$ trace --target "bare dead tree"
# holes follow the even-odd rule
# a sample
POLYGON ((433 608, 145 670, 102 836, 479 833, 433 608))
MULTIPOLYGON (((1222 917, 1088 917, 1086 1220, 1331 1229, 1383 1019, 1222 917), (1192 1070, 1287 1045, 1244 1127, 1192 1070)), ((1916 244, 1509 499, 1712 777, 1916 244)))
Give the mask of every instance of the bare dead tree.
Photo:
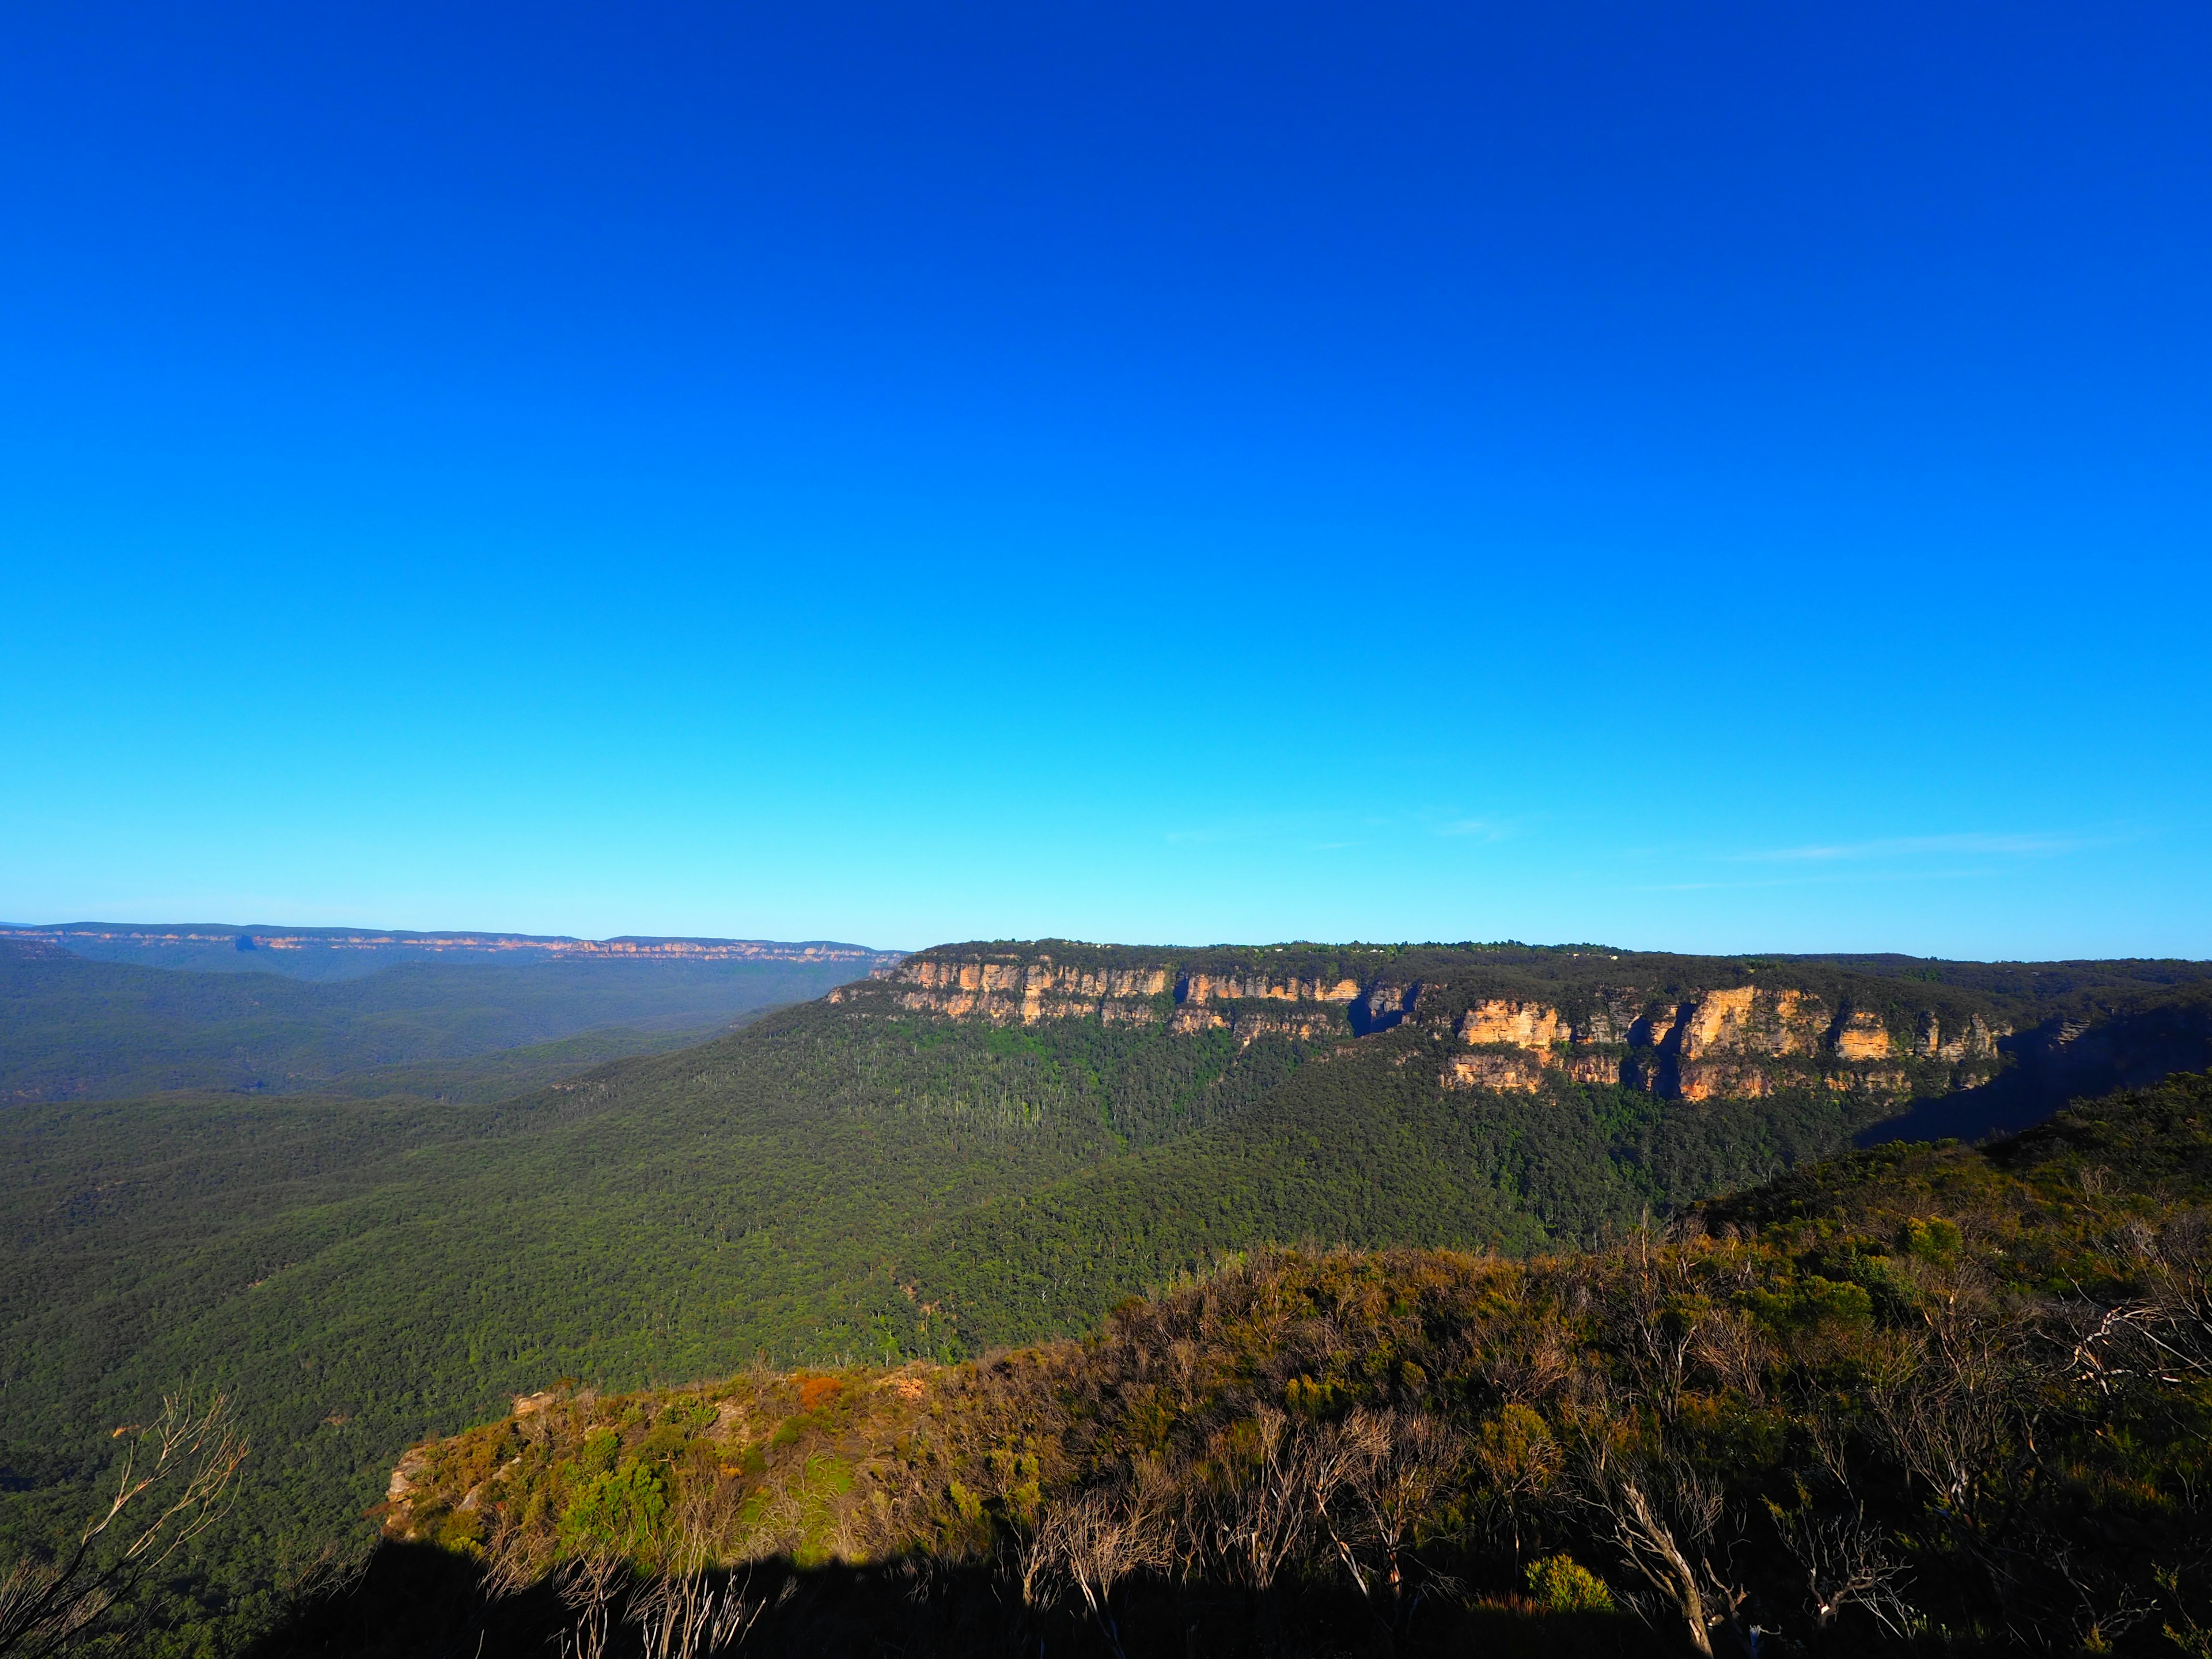
POLYGON ((2135 1382, 2173 1387, 2198 1383, 2212 1374, 2212 1256, 2203 1223, 2191 1216, 2175 1222, 2160 1237, 2138 1226, 2115 1248, 2138 1261, 2143 1288, 2141 1297, 2107 1305, 2078 1294, 2059 1308, 2053 1335, 2063 1352, 2063 1367, 2069 1377, 2106 1397, 2135 1382))
POLYGON ((1679 1411, 1699 1340, 1698 1322, 1682 1317, 1677 1306, 1689 1286, 1685 1264, 1679 1253, 1659 1250, 1648 1230, 1633 1233, 1623 1258, 1626 1273, 1621 1287, 1620 1350, 1626 1356, 1641 1392, 1663 1420, 1671 1423, 1679 1411))
MULTIPOLYGON (((2158 1599, 2124 1583, 2111 1582, 2110 1575, 2095 1571, 2081 1561, 2073 1547, 2063 1540, 2044 1539, 2036 1553, 2047 1577, 2063 1581, 2072 1593, 2073 1604, 2069 1612, 2073 1650, 2087 1653, 2109 1652, 2120 1638, 2158 1610, 2158 1599)), ((2048 1646, 2051 1632, 2046 1622, 2038 1621, 2014 1632, 2034 1644, 2048 1646)))
POLYGON ((558 1581, 559 1594, 575 1618, 573 1627, 559 1635, 559 1659, 604 1659, 609 1638, 612 1607, 628 1573, 620 1558, 607 1551, 594 1549, 565 1562, 558 1581))
POLYGON ((1364 1596, 1377 1583, 1387 1591, 1394 1629, 1405 1617, 1407 1581, 1418 1528, 1433 1514, 1439 1496, 1455 1486, 1468 1464, 1468 1449, 1465 1438, 1424 1413, 1361 1411, 1352 1413, 1336 1438, 1334 1455, 1314 1482, 1315 1510, 1364 1596), (1331 1511, 1337 1488, 1347 1495, 1348 1525, 1331 1511))
MULTIPOLYGON (((690 1492, 678 1509, 663 1548, 661 1571, 628 1596, 622 1621, 637 1628, 646 1659, 704 1659, 734 1651, 767 1607, 767 1599, 749 1595, 753 1571, 749 1564, 741 1579, 725 1576, 716 1582, 732 1511, 727 1492, 717 1486, 700 1486, 690 1492)), ((592 1599, 588 1589, 584 1598, 587 1610, 592 1599)))
POLYGON ((1692 1355, 1698 1366, 1726 1387, 1756 1402, 1765 1398, 1766 1370, 1772 1358, 1771 1347, 1759 1334, 1749 1316, 1737 1310, 1719 1310, 1697 1321, 1688 1334, 1692 1355))
POLYGON ((1929 1309, 1919 1340, 1871 1390, 1874 1420, 1890 1456, 1928 1492, 1935 1511, 1958 1547, 1978 1565, 2002 1604, 2012 1601, 2015 1587, 2002 1547, 2008 1522, 2021 1504, 2040 1467, 2034 1446, 2040 1413, 2033 1380, 2020 1353, 2031 1332, 2019 1317, 1998 1319, 1951 1302, 1929 1309))
POLYGON ((1848 1607, 1862 1607, 1892 1637, 1902 1639, 1909 1633, 1913 1612, 1902 1592, 1910 1577, 1904 1564, 1887 1553, 1880 1533, 1856 1507, 1848 1515, 1817 1516, 1808 1501, 1788 1510, 1770 1501, 1767 1507, 1784 1544, 1802 1573, 1817 1626, 1826 1630, 1848 1607))
POLYGON ((1056 1541, 1042 1525, 1018 1535, 1013 1547, 1016 1577, 1023 1605, 1026 1609, 1048 1607, 1053 1595, 1056 1541))
MULTIPOLYGON (((1050 1507, 1037 1530, 1036 1576, 1049 1575, 1073 1585, 1115 1659, 1126 1659, 1111 1602, 1115 1586, 1132 1574, 1164 1565, 1168 1554, 1165 1532, 1152 1492, 1141 1486, 1127 1490, 1098 1489, 1050 1507)), ((1035 1579, 1025 1574, 1025 1596, 1035 1579)))
POLYGON ((1615 1547, 1628 1565, 1679 1619, 1695 1650, 1711 1659, 1714 1632, 1726 1630, 1738 1651, 1750 1653, 1753 1644, 1740 1616, 1747 1595, 1712 1566, 1711 1550, 1725 1509, 1723 1494, 1672 1459, 1628 1465, 1601 1447, 1583 1473, 1582 1501, 1594 1516, 1595 1533, 1615 1547))
POLYGON ((13 1659, 40 1659, 92 1636, 112 1632, 114 1617, 149 1577, 222 1516, 235 1492, 235 1475, 250 1450, 230 1421, 226 1396, 217 1395, 203 1407, 185 1397, 167 1397, 154 1423, 116 1431, 129 1440, 108 1504, 85 1524, 73 1547, 52 1559, 19 1559, 0 1581, 0 1654, 13 1659))
POLYGON ((1317 1457, 1314 1437, 1293 1432, 1284 1413, 1262 1406, 1255 1415, 1255 1452, 1243 1477, 1235 1483, 1216 1524, 1219 1547, 1253 1589, 1263 1593, 1271 1589, 1284 1566, 1303 1551, 1314 1514, 1316 1479, 1328 1465, 1317 1457))
POLYGON ((707 1568, 696 1565, 685 1570, 662 1574, 631 1601, 623 1613, 624 1622, 638 1627, 646 1659, 709 1659, 737 1650, 768 1605, 766 1599, 749 1596, 750 1570, 743 1581, 730 1578, 716 1585, 707 1568))

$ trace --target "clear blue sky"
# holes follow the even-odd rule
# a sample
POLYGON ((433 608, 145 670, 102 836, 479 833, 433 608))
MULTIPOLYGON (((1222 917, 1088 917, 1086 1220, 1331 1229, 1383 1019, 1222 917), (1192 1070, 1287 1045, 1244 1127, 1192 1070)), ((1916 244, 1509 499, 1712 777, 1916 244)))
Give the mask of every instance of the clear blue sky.
POLYGON ((0 918, 241 921, 845 938, 894 946, 1002 933, 1157 940, 1522 938, 1692 949, 1890 948, 1959 955, 2212 954, 2208 532, 2212 530, 2212 10, 2182 3, 1374 5, 117 4, 9 8, 0 53, 0 918))

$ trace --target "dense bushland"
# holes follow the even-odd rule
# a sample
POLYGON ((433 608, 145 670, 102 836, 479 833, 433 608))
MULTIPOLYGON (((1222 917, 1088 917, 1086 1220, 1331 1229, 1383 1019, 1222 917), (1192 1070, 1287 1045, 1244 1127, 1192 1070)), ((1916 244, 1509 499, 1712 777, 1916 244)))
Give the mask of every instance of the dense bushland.
MULTIPOLYGON (((826 1650, 866 1634, 913 1651, 1448 1651, 1478 1627, 1543 1632, 1547 1644, 1656 1651, 2203 1652, 2212 1611, 2201 1568, 2212 1543, 2212 1079, 2191 1077, 2086 1108, 1990 1149, 1899 1145, 1821 1164, 1601 1250, 1517 1260, 1443 1250, 1266 1252, 1111 1315, 1097 1334, 949 1365, 750 1373, 719 1384, 617 1396, 565 1384, 504 1419, 417 1449, 401 1463, 388 1525, 455 1560, 442 1638, 623 1651, 826 1650)), ((346 1632, 312 1610, 271 1650, 384 1652, 410 1614, 382 1604, 375 1568, 346 1600, 346 1632)))
MULTIPOLYGON (((0 1113, 0 1550, 40 1546, 97 1499, 117 1425, 146 1421, 171 1389, 224 1392, 253 1447, 234 1497, 165 1588, 177 1601, 143 1652, 229 1651, 326 1558, 355 1561, 374 1534, 362 1519, 404 1446, 503 1411, 507 1399, 566 1373, 610 1393, 764 1366, 954 1364, 1009 1346, 1093 1330, 1119 1301, 1212 1273, 1226 1257, 1272 1242, 1549 1255, 1632 1236, 1696 1200, 1841 1150, 1882 1103, 1823 1084, 1748 1100, 1687 1101, 1553 1075, 1533 1094, 1443 1087, 1449 1038, 1427 1024, 1312 1039, 1049 1020, 1024 1028, 816 1003, 777 1012, 731 1037, 563 1077, 576 1052, 493 1055, 415 1070, 410 1083, 446 1097, 190 1092, 129 1101, 24 1104, 0 1113), (507 1098, 479 1066, 552 1082, 507 1098)), ((2185 964, 2048 964, 2003 970, 1905 963, 1795 965, 1863 1003, 1872 981, 1921 999, 1929 975, 1965 975, 1957 997, 2080 1006, 2081 1031, 2052 1050, 2124 1076, 2172 1066, 2208 1029, 2185 964)), ((1598 970, 1569 951, 1418 949, 1356 952, 1400 974, 1442 966, 1577 990, 1598 970)), ((1667 958, 1685 984, 1715 965, 1667 958)))

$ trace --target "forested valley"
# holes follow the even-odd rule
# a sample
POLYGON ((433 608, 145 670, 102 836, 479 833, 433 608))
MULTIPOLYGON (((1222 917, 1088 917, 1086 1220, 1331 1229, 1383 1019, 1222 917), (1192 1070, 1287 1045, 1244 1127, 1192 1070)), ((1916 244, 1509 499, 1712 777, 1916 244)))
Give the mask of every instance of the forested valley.
POLYGON ((2212 1434, 2212 1079, 2196 1074, 2092 1104, 1984 1149, 1901 1143, 1824 1163, 1591 1250, 1522 1257, 1437 1249, 1260 1251, 1109 1314, 1095 1334, 958 1364, 777 1370, 623 1395, 561 1381, 496 1421, 410 1450, 382 1507, 391 1541, 359 1581, 312 1599, 264 1650, 367 1656, 426 1650, 832 1653, 1592 1653, 2202 1652, 2212 1626, 2204 1489, 2212 1434))
MULTIPOLYGON (((276 1092, 200 1088, 130 1098, 26 1101, 0 1111, 9 1170, 0 1284, 0 1519, 10 1552, 33 1562, 97 1506, 135 1425, 160 1422, 163 1396, 224 1407, 250 1452, 202 1530, 132 1592, 150 1614, 131 1651, 226 1654, 301 1619, 333 1575, 355 1583, 400 1454, 552 1389, 544 1423, 602 1434, 596 1401, 742 1375, 754 1419, 818 1375, 854 1401, 922 1377, 921 1401, 950 1401, 1011 1345, 1099 1340, 1139 1317, 1127 1298, 1272 1297, 1282 1275, 1442 1274, 1457 1319, 1486 1276, 1516 1262, 1620 1262, 1720 1194, 1747 1188, 1941 1111, 1967 1137, 2033 1122, 2065 1101, 2212 1065, 2206 969, 2199 963, 1970 964, 1887 958, 1686 958, 1566 946, 1297 947, 1176 952, 1047 943, 948 947, 701 1043, 610 1058, 510 1048, 276 1092)), ((761 1548, 811 1573, 881 1573, 894 1557, 1000 1594, 1000 1556, 1043 1524, 956 1472, 965 1543, 861 1529, 823 1553, 790 1534, 761 1548)), ((375 1572, 420 1571, 476 1607, 484 1571, 534 1573, 508 1613, 565 1584, 578 1457, 559 1449, 527 1556, 484 1556, 493 1535, 418 1520, 418 1545, 386 1547, 375 1572)), ((1392 1384, 1321 1396, 1221 1395, 1201 1435, 1261 1433, 1264 1410, 1375 1446, 1445 1407, 1392 1384)), ((1420 1605, 1471 1620, 1543 1597, 1510 1571, 1441 1556, 1420 1605)), ((659 1433, 656 1393, 619 1423, 608 1480, 656 1481, 672 1516, 696 1497, 672 1475, 704 1419, 640 1462, 631 1432, 659 1433)), ((1630 1640, 1637 1582, 1559 1530, 1590 1606, 1574 1614, 1598 1641, 1630 1640)), ((1128 1578, 1142 1598, 1252 1592, 1188 1536, 1183 1579, 1154 1562, 1151 1533, 1128 1578)), ((1762 1243, 1718 1300, 1757 1324, 1752 1294, 1796 1297, 1807 1275, 1875 1293, 1838 1267, 1789 1267, 1762 1243)), ((605 1569, 614 1622, 666 1563, 657 1531, 605 1569)), ((740 1512, 805 1431, 771 1447, 729 1450, 740 1512)), ((1066 1565, 1041 1566, 1036 1618, 1059 1617, 1086 1595, 1066 1565)), ((1767 1367, 1798 1364, 1788 1317, 1759 1327, 1767 1367)), ((1310 1551, 1282 1582, 1337 1607, 1310 1551)), ((13 1007, 82 1019, 63 993, 48 984, 13 1007)), ((1344 1335, 1346 1376, 1367 1375, 1374 1330, 1344 1335)), ((1998 1642, 1987 1607, 1929 1616, 1998 1642)), ((1067 1640, 1115 1641, 1109 1602, 1067 1640)), ((1875 1303, 1868 1332, 1904 1330, 1904 1304, 1875 1303)), ((2142 1200, 2125 1161, 2111 1164, 2115 1201, 2142 1200)), ((1102 1468, 1053 1476, 1090 1491, 1102 1468)), ((1741 1244, 1768 1224, 1731 1216, 1741 1244)))

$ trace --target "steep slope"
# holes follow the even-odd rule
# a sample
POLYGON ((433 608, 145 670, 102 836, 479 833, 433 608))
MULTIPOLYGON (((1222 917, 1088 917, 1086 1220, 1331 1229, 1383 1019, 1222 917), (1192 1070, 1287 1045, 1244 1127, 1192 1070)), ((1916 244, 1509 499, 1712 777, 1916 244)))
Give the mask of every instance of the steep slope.
POLYGON ((2212 1000, 2200 964, 2153 963, 2000 965, 1922 963, 1907 958, 1692 959, 1575 947, 1308 947, 1176 952, 1045 944, 952 945, 916 954, 884 981, 844 988, 836 997, 862 1018, 927 1017, 1039 1032, 1068 1023, 1294 1042, 1305 1064, 1249 1110, 1175 1144, 995 1200, 933 1231, 901 1253, 899 1273, 975 1346, 1079 1328, 1126 1296, 1257 1239, 1486 1244, 1516 1251, 1593 1240, 1688 1202, 1935 1113, 1990 1128, 2033 1121, 2075 1095, 2212 1063, 2212 1000))
POLYGON ((215 1097, 15 1108, 0 1118, 0 1155, 19 1177, 0 1191, 0 1457, 10 1510, 46 1514, 76 1500, 106 1449, 88 1425, 144 1419, 160 1390, 185 1378, 233 1390, 260 1453, 234 1525, 240 1537, 313 1539, 340 1528, 376 1497, 392 1446, 469 1418, 534 1377, 565 1371, 631 1382, 740 1364, 764 1348, 785 1357, 938 1351, 947 1341, 891 1275, 891 1246, 942 1217, 1116 1155, 1120 1142, 1231 1110, 1281 1073, 1288 1054, 1228 1041, 1070 1028, 1056 1043, 981 1025, 885 1026, 819 1003, 776 1014, 740 1035, 659 1059, 631 1060, 498 1107, 426 1107, 420 1102, 215 1097))
POLYGON ((2144 986, 2106 986, 2067 996, 2060 1009, 2003 1043, 2010 1065, 1982 1086, 1917 1101, 1909 1110, 1863 1134, 1866 1145, 1898 1139, 1979 1138, 2021 1129, 2041 1120, 2069 1099, 2150 1083, 2175 1072, 2212 1068, 2212 985, 2199 981, 2154 989, 2144 986))
POLYGON ((1483 1246, 1515 1253, 1595 1241, 1691 1200, 1840 1147, 1882 1104, 1823 1091, 1781 1091, 1756 1099, 1680 1101, 1615 1085, 1577 1082, 1561 1067, 1506 1090, 1466 1085, 1454 1068, 1466 1051, 1450 1034, 1407 1026, 1316 1054, 1246 1113, 1180 1140, 1067 1176, 1036 1190, 998 1197, 933 1230, 899 1256, 902 1271, 975 1348, 1085 1325, 1121 1298, 1259 1240, 1483 1246))

